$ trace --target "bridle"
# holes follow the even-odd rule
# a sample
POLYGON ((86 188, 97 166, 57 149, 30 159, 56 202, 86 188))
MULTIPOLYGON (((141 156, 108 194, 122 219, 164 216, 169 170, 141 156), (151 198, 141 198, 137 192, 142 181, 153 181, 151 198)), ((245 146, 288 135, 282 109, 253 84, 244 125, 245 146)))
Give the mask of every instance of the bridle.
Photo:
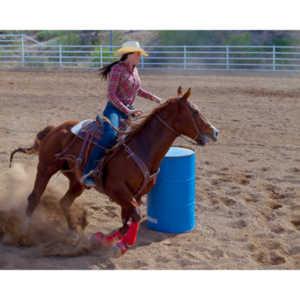
MULTIPOLYGON (((190 114, 192 118, 191 118, 193 122, 194 127, 196 131, 196 136, 193 138, 192 139, 196 141, 198 141, 196 140, 202 136, 202 134, 199 128, 195 119, 194 114, 191 110, 187 105, 185 102, 184 104, 187 108, 187 109, 190 114)), ((167 128, 173 133, 176 137, 181 135, 181 133, 179 133, 173 128, 164 120, 158 115, 160 114, 156 114, 155 117, 167 128)))

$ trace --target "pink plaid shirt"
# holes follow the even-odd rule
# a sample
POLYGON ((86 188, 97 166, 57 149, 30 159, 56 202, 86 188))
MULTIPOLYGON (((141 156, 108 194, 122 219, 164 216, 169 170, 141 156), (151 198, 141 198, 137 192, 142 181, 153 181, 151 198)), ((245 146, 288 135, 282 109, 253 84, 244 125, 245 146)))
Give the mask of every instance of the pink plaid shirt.
POLYGON ((123 62, 119 62, 112 67, 109 75, 108 90, 108 99, 121 111, 128 115, 130 111, 125 105, 126 104, 132 105, 136 96, 138 96, 154 101, 157 97, 141 88, 141 81, 136 67, 131 71, 129 65, 123 62))

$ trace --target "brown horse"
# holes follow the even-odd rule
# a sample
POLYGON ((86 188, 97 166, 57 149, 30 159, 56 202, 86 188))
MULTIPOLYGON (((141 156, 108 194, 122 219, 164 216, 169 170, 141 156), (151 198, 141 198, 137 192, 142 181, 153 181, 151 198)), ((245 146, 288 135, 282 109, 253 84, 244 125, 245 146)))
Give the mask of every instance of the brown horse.
MULTIPOLYGON (((170 99, 155 109, 139 123, 135 124, 125 138, 105 157, 105 161, 101 163, 102 171, 95 172, 94 177, 96 184, 96 189, 104 193, 113 201, 121 206, 121 211, 123 227, 110 236, 103 236, 100 232, 91 237, 94 243, 100 242, 106 245, 111 245, 116 237, 119 241, 117 248, 120 254, 124 253, 130 245, 135 244, 141 213, 140 209, 141 197, 149 192, 155 183, 156 176, 159 171, 160 163, 176 138, 181 135, 191 138, 201 145, 205 145, 207 136, 216 142, 218 132, 188 99, 191 93, 191 88, 183 95, 180 86, 177 91, 178 97, 170 99)), ((73 121, 68 121, 56 127, 50 125, 38 133, 34 145, 29 148, 19 148, 12 152, 11 161, 15 152, 38 153, 39 160, 34 187, 28 198, 26 213, 29 219, 37 206, 44 191, 50 179, 56 172, 61 171, 69 180, 69 189, 60 201, 69 228, 73 234, 77 235, 77 227, 70 214, 70 208, 74 200, 81 195, 86 187, 79 180, 82 170, 76 175, 76 160, 58 159, 57 154, 64 152, 65 157, 78 157, 82 144, 82 140, 74 136, 70 129, 79 122, 73 121), (68 147, 71 143, 73 147, 68 147)))

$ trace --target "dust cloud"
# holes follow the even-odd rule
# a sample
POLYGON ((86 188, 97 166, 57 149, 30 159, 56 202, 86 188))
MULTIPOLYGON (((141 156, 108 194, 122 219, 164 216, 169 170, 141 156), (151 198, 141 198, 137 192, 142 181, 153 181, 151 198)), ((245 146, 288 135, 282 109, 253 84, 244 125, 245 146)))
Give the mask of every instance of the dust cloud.
POLYGON ((18 164, 14 164, 14 166, 0 176, 0 235, 3 244, 12 246, 23 247, 38 247, 43 255, 68 256, 77 255, 89 251, 88 240, 84 235, 83 231, 87 224, 85 210, 75 202, 72 206, 72 216, 76 221, 78 229, 82 236, 77 245, 74 245, 74 240, 72 240, 68 230, 67 223, 59 204, 59 200, 67 190, 69 184, 63 175, 54 175, 51 179, 42 197, 39 205, 32 216, 28 226, 26 222, 26 214, 27 198, 33 188, 36 172, 35 168, 18 164))

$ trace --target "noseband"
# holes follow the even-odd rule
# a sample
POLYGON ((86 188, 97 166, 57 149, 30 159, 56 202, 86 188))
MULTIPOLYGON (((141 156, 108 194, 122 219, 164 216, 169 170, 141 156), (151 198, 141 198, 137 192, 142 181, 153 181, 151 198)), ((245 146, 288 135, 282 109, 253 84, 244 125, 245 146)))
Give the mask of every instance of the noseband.
MULTIPOLYGON (((197 125, 194 115, 191 111, 190 108, 188 108, 186 103, 183 104, 189 109, 187 109, 191 115, 194 127, 197 133, 193 140, 196 140, 201 137, 202 134, 198 126, 197 125)), ((173 128, 164 120, 157 114, 154 116, 167 128, 173 133, 176 137, 182 135, 179 133, 173 128)))

